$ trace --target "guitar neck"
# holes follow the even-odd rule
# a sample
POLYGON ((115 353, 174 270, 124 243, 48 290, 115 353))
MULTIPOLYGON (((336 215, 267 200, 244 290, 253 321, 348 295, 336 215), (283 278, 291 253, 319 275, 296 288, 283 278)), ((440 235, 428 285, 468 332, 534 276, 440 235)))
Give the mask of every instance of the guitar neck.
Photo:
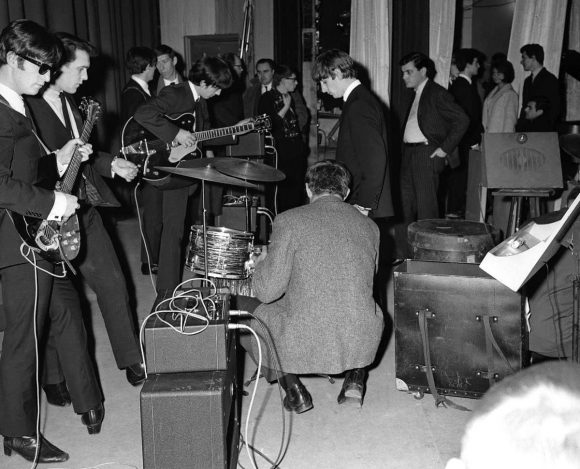
POLYGON ((245 123, 247 124, 242 124, 223 128, 206 130, 207 131, 194 132, 193 134, 197 141, 203 141, 226 136, 244 133, 254 130, 254 123, 245 123))
MULTIPOLYGON (((82 161, 82 155, 76 148, 68 166, 64 177, 61 182, 60 191, 67 193, 71 193, 75 183, 82 161)), ((94 125, 94 121, 90 119, 85 121, 81 134, 79 138, 85 143, 88 141, 94 125)))

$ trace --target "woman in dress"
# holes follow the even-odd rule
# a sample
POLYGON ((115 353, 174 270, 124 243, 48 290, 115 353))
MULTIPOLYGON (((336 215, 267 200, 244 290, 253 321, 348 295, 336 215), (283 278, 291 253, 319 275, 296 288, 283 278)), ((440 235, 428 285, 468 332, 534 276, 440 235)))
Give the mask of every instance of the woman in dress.
POLYGON ((285 65, 279 65, 275 69, 272 89, 261 96, 258 106, 259 115, 265 113, 272 119, 272 134, 275 140, 275 146, 277 153, 277 168, 285 174, 286 179, 277 184, 276 208, 278 213, 302 205, 305 201, 305 186, 304 180, 306 168, 306 148, 302 137, 294 103, 291 94, 297 87, 297 74, 293 69, 285 65))

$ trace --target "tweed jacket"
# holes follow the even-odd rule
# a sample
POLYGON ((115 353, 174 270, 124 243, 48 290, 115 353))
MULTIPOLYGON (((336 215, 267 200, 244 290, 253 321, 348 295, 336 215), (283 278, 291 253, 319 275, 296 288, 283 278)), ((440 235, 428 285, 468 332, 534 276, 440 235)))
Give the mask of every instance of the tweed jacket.
POLYGON ((352 174, 352 189, 347 202, 371 209, 370 215, 375 218, 392 216, 394 214, 392 200, 390 181, 387 134, 385 120, 382 108, 376 98, 362 85, 358 85, 352 91, 346 100, 340 120, 340 127, 337 148, 336 159, 344 163, 352 174))
POLYGON ((21 255, 19 249, 22 242, 5 208, 30 217, 46 219, 54 204, 55 198, 54 191, 43 189, 35 185, 40 182, 39 162, 44 152, 32 131, 31 121, 20 113, 12 109, 4 99, 0 97, 0 268, 20 264, 26 262, 21 255))
POLYGON ((485 132, 490 133, 514 132, 518 113, 518 96, 511 84, 506 84, 500 89, 496 86, 484 100, 482 116, 482 121, 485 132))
MULTIPOLYGON (((452 95, 444 88, 431 80, 428 80, 422 92, 418 107, 417 118, 420 129, 429 142, 442 149, 448 156, 449 165, 453 168, 459 166, 459 158, 455 150, 469 126, 469 118, 461 108, 454 100, 452 95)), ((406 115, 408 117, 412 102, 406 115)))
MULTIPOLYGON (((315 373, 337 374, 349 369, 367 366, 374 360, 383 330, 383 314, 373 298, 373 278, 378 255, 379 231, 375 223, 352 206, 333 196, 324 196, 307 205, 286 211, 276 217, 267 256, 255 269, 253 284, 257 298, 264 303, 254 311, 271 333, 283 372, 296 374, 315 373)), ((267 359, 266 366, 276 368, 267 359)))
MULTIPOLYGON (((62 147, 66 142, 72 138, 68 130, 56 115, 50 105, 43 99, 41 94, 37 96, 26 96, 25 100, 31 112, 31 117, 34 121, 36 130, 43 143, 52 151, 62 147)), ((111 166, 113 158, 109 153, 101 152, 93 152, 88 161, 82 164, 82 174, 95 188, 102 199, 101 206, 118 207, 120 204, 103 178, 112 178, 111 166)), ((59 180, 56 159, 52 154, 43 158, 42 169, 44 175, 52 180, 59 180)), ((72 96, 65 93, 65 98, 72 109, 78 130, 82 132, 83 121, 72 96)))

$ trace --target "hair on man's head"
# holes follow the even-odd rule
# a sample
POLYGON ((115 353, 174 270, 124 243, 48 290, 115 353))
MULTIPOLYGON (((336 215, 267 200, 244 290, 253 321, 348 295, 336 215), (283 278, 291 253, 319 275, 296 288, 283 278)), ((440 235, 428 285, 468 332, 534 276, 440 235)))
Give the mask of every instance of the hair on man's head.
POLYGON ((167 55, 172 59, 177 56, 175 51, 169 46, 164 44, 160 44, 162 45, 157 46, 154 50, 157 56, 158 57, 162 55, 167 55))
POLYGON ((149 66, 155 66, 157 60, 157 56, 154 50, 150 48, 141 46, 131 47, 127 53, 126 60, 126 66, 130 73, 135 74, 142 73, 149 66))
POLYGON ((220 58, 216 57, 203 57, 195 62, 191 68, 188 77, 190 81, 199 86, 202 82, 205 82, 206 86, 215 86, 221 89, 226 89, 230 87, 233 81, 233 80, 230 68, 226 62, 220 58))
POLYGON ((337 49, 330 49, 317 56, 312 71, 312 77, 316 82, 326 78, 336 78, 337 71, 341 72, 343 78, 356 78, 356 72, 353 59, 346 53, 337 49))
MULTIPOLYGON (((20 55, 29 57, 50 65, 55 69, 60 63, 63 52, 62 45, 55 35, 40 25, 32 21, 23 19, 13 21, 4 28, 0 35, 0 65, 7 63, 7 54, 10 52, 20 55)), ((24 59, 18 57, 21 63, 24 59)))
POLYGON ((413 63, 414 67, 418 70, 425 68, 427 78, 432 79, 435 77, 436 73, 435 65, 433 61, 426 55, 420 52, 412 52, 404 56, 403 56, 399 62, 399 66, 403 66, 409 63, 413 63))
POLYGON ((324 160, 315 163, 307 169, 305 181, 313 195, 328 194, 335 194, 339 195, 344 199, 348 194, 349 187, 351 182, 351 176, 345 165, 335 160, 324 160))
POLYGON ((292 76, 299 77, 295 69, 289 66, 284 64, 279 64, 281 65, 277 65, 274 71, 273 81, 273 85, 278 86, 283 78, 288 78, 292 76))
POLYGON ((56 35, 63 45, 65 53, 62 60, 63 65, 75 60, 77 50, 81 50, 87 53, 91 57, 95 57, 97 54, 97 49, 91 44, 89 42, 71 34, 66 32, 57 32, 56 35))
POLYGON ((520 52, 521 54, 525 53, 530 58, 534 57, 539 64, 543 66, 544 58, 544 50, 542 46, 538 44, 533 43, 531 44, 527 44, 521 47, 520 52))

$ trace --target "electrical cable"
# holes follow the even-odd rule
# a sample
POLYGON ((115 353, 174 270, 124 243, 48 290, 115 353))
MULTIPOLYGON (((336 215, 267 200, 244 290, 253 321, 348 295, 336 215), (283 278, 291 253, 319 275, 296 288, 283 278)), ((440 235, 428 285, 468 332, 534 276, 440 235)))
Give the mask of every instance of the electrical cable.
POLYGON ((152 287, 156 293, 156 286, 153 278, 153 274, 151 270, 151 259, 145 236, 143 228, 143 222, 140 211, 137 194, 137 190, 141 183, 141 181, 138 181, 133 190, 137 216, 138 218, 138 223, 140 234, 141 239, 143 244, 147 259, 147 263, 149 267, 149 276, 152 287))

